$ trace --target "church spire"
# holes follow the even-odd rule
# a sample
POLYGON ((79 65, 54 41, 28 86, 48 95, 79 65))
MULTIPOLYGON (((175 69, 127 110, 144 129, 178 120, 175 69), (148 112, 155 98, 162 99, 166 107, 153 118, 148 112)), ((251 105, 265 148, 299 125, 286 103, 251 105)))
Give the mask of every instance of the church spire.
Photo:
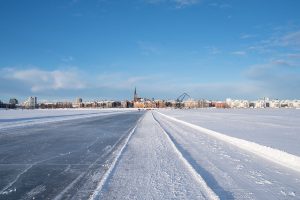
POLYGON ((138 98, 136 88, 135 86, 134 95, 134 101, 137 101, 138 98))

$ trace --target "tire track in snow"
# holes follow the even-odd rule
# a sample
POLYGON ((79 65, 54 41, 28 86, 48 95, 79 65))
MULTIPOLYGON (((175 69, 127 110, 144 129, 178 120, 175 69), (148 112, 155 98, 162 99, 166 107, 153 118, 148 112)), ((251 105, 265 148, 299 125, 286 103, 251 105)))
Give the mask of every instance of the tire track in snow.
POLYGON ((129 141, 136 129, 138 125, 143 118, 144 116, 141 118, 140 118, 136 125, 134 127, 130 132, 124 143, 124 144, 120 150, 117 154, 110 166, 98 184, 96 189, 93 194, 89 197, 89 200, 99 199, 99 197, 103 187, 110 176, 117 163, 121 156, 129 141))
POLYGON ((154 120, 161 129, 162 131, 167 137, 171 145, 181 161, 184 163, 193 176, 201 186, 205 193, 206 194, 202 194, 208 199, 214 200, 218 200, 220 199, 214 191, 209 187, 205 181, 201 176, 196 170, 190 162, 185 158, 183 154, 178 148, 171 137, 170 137, 169 133, 165 131, 165 129, 161 126, 159 122, 155 117, 152 111, 152 116, 154 120))
POLYGON ((181 120, 175 118, 161 113, 156 111, 158 114, 173 121, 184 125, 199 131, 220 140, 228 143, 234 146, 247 151, 272 162, 293 170, 297 172, 300 172, 300 157, 290 154, 280 150, 265 146, 256 143, 241 139, 229 136, 215 131, 198 126, 181 120))

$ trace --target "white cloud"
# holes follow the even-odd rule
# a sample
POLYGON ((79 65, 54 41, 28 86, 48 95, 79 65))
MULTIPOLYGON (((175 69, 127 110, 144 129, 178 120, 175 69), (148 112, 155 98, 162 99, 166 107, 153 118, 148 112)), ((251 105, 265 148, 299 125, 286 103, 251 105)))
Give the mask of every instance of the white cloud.
POLYGON ((18 87, 23 89, 27 87, 27 92, 40 93, 51 91, 58 91, 83 90, 81 89, 90 90, 96 90, 101 88, 107 90, 127 90, 133 88, 138 85, 146 85, 150 82, 154 82, 158 80, 160 76, 154 75, 133 75, 126 73, 106 73, 104 72, 100 74, 94 73, 87 73, 74 68, 69 69, 43 70, 35 67, 33 68, 22 69, 10 67, 6 68, 0 69, 0 79, 5 81, 6 85, 16 85, 16 90, 18 87))
POLYGON ((257 36, 253 34, 242 34, 240 37, 241 39, 245 39, 254 38, 257 36))
POLYGON ((232 54, 236 55, 243 56, 247 54, 245 51, 234 51, 236 52, 232 52, 232 54))
POLYGON ((175 5, 176 8, 183 8, 188 6, 195 5, 201 2, 200 0, 146 0, 144 1, 151 4, 155 4, 168 3, 174 5, 175 5))
POLYGON ((123 73, 105 72, 99 73, 83 72, 75 68, 67 69, 45 70, 38 68, 29 68, 25 69, 15 68, 10 68, 0 69, 0 80, 5 83, 5 87, 0 87, 0 94, 10 96, 24 96, 35 95, 42 98, 48 98, 52 96, 55 98, 74 98, 78 96, 98 99, 103 97, 107 98, 114 97, 117 99, 123 99, 130 98, 135 85, 138 89, 139 93, 142 97, 153 98, 169 98, 174 99, 182 93, 187 92, 194 98, 219 99, 223 99, 227 97, 238 98, 254 98, 269 95, 278 98, 282 97, 287 98, 299 93, 300 78, 299 69, 291 61, 282 59, 274 59, 267 63, 251 66, 245 73, 242 81, 220 81, 217 79, 202 83, 202 79, 196 80, 190 80, 185 76, 179 78, 171 73, 160 74, 159 72, 150 74, 143 74, 141 71, 134 74, 122 72, 123 73))
POLYGON ((208 4, 209 6, 216 7, 222 9, 232 8, 232 5, 225 3, 215 3, 217 2, 208 4))
POLYGON ((3 74, 4 78, 9 80, 22 82, 25 84, 29 85, 32 92, 39 92, 45 90, 49 90, 70 89, 81 89, 86 87, 85 83, 81 80, 79 71, 74 69, 62 70, 52 70, 54 71, 41 70, 37 68, 23 69, 9 68, 5 68, 1 70, 1 74, 3 74))
POLYGON ((197 0, 175 0, 173 1, 177 4, 177 8, 178 6, 179 8, 192 5, 197 4, 201 1, 197 0))
POLYGON ((287 67, 291 67, 295 65, 290 62, 282 59, 275 59, 277 60, 272 60, 270 64, 268 64, 272 66, 287 67))
POLYGON ((212 46, 208 47, 205 47, 207 50, 208 48, 209 54, 213 54, 213 55, 222 53, 222 52, 219 48, 212 46))
POLYGON ((289 45, 296 46, 300 46, 300 31, 295 31, 297 32, 291 32, 287 34, 280 38, 279 43, 280 44, 286 46, 291 46, 289 45))
POLYGON ((292 70, 295 65, 285 60, 282 60, 279 59, 275 60, 271 60, 270 62, 261 64, 253 65, 251 66, 247 69, 245 74, 250 78, 255 79, 268 80, 265 78, 270 77, 275 77, 283 73, 288 73, 292 70))

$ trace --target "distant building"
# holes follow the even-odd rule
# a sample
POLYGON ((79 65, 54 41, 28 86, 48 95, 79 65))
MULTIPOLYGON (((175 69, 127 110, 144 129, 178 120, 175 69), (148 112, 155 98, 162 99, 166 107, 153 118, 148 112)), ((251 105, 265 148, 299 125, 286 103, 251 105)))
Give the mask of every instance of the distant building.
POLYGON ((156 108, 165 108, 166 106, 166 104, 164 100, 156 100, 154 101, 156 105, 156 108))
POLYGON ((185 108, 197 108, 198 106, 198 102, 192 99, 189 99, 183 102, 184 109, 185 108))
POLYGON ((2 103, 4 102, 0 101, 0 108, 11 109, 15 109, 16 107, 16 105, 14 104, 6 103, 2 103))
POLYGON ((137 90, 136 92, 136 88, 135 86, 134 95, 133 101, 136 102, 138 99, 137 90))
POLYGON ((133 100, 134 102, 138 102, 142 101, 143 98, 141 98, 138 96, 136 88, 135 88, 134 92, 134 96, 133 100))
POLYGON ((134 102, 134 108, 145 108, 145 106, 144 102, 134 102))
POLYGON ((81 97, 80 99, 79 96, 74 103, 73 102, 72 107, 77 108, 85 107, 83 105, 83 101, 81 97))
POLYGON ((23 103, 23 106, 26 108, 30 109, 34 109, 38 107, 37 101, 37 97, 29 97, 28 100, 23 103))
POLYGON ((79 104, 82 103, 82 98, 78 98, 75 100, 77 101, 75 102, 79 104))
POLYGON ((0 99, 0 108, 5 108, 6 106, 0 99))
POLYGON ((219 108, 228 108, 228 106, 225 102, 217 101, 219 102, 215 102, 214 106, 215 105, 214 107, 219 108))
POLYGON ((9 100, 9 104, 13 105, 17 105, 18 104, 18 100, 16 98, 12 98, 9 100))
MULTIPOLYGON (((247 100, 233 100, 229 98, 227 98, 225 102, 228 108, 249 108, 250 106, 250 102, 247 100)), ((255 104, 253 103, 251 105, 253 108, 255 104)))

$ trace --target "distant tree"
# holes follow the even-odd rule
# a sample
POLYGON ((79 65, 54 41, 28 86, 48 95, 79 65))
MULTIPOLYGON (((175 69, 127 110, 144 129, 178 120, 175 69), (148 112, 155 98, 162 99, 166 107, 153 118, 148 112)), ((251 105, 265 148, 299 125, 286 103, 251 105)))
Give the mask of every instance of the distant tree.
POLYGON ((9 100, 9 104, 14 105, 18 104, 18 100, 14 98, 12 98, 9 100))

